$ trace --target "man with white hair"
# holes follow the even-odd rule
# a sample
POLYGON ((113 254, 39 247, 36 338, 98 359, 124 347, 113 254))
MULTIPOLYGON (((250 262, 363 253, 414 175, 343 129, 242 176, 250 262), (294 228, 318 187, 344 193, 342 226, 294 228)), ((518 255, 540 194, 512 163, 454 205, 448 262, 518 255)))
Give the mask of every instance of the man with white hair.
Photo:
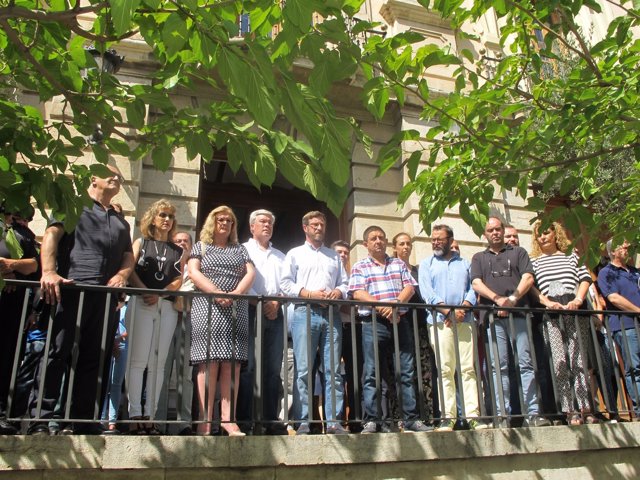
MULTIPOLYGON (((284 328, 284 319, 281 303, 275 300, 262 300, 262 323, 261 336, 256 336, 256 327, 259 325, 256 306, 250 305, 250 331, 248 364, 242 368, 240 379, 237 418, 244 432, 251 430, 253 417, 252 412, 254 392, 256 362, 255 357, 256 338, 262 338, 260 363, 262 367, 262 374, 257 384, 261 387, 262 415, 266 435, 287 435, 287 428, 278 418, 280 393, 282 388, 281 370, 284 344, 283 334, 284 328)), ((275 215, 267 210, 257 210, 250 213, 249 223, 252 237, 244 244, 256 268, 256 275, 250 294, 270 297, 282 295, 280 285, 281 271, 285 256, 281 251, 273 247, 270 241, 275 221, 275 215)))
POLYGON ((611 262, 599 272, 597 282, 599 288, 606 301, 606 310, 620 310, 621 314, 613 314, 608 317, 608 321, 605 325, 611 332, 614 339, 623 353, 626 387, 631 398, 636 416, 640 414, 640 345, 636 328, 640 312, 640 270, 627 264, 630 244, 625 240, 617 242, 610 238, 606 245, 611 262))

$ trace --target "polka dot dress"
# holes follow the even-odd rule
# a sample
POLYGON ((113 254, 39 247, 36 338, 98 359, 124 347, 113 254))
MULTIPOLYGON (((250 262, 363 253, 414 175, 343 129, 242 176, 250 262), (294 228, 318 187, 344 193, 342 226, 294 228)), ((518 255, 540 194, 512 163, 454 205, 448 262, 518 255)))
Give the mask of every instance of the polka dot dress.
MULTIPOLYGON (((236 301, 236 312, 237 317, 234 325, 233 307, 223 307, 214 302, 210 302, 208 297, 194 297, 192 304, 191 315, 192 328, 190 360, 192 364, 197 364, 212 360, 231 360, 246 361, 248 353, 248 302, 244 300, 236 301)), ((234 290, 246 273, 246 264, 251 262, 249 255, 245 247, 239 244, 227 246, 223 248, 207 244, 202 258, 202 242, 197 242, 192 249, 191 258, 198 258, 201 262, 201 272, 222 291, 227 292, 234 290)))

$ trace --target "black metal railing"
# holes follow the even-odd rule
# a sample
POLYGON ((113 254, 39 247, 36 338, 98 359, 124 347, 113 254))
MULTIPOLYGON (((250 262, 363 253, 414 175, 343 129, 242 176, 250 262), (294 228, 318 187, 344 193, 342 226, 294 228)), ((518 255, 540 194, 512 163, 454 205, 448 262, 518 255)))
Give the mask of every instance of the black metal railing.
MULTIPOLYGON (((77 311, 71 332, 64 332, 73 341, 62 348, 52 336, 61 311, 37 303, 37 282, 7 281, 22 290, 20 319, 3 318, 3 322, 19 322, 6 402, 6 420, 32 425, 39 422, 87 424, 105 422, 105 399, 117 328, 116 317, 111 313, 117 298, 125 294, 133 298, 148 294, 186 298, 207 297, 209 310, 218 298, 231 298, 232 346, 243 340, 238 329, 239 301, 255 304, 254 328, 248 342, 254 351, 255 369, 250 373, 251 395, 249 418, 237 423, 244 429, 259 433, 277 424, 293 427, 300 421, 295 385, 299 379, 286 373, 296 370, 292 362, 292 340, 288 326, 295 316, 310 332, 313 314, 320 312, 326 316, 327 340, 332 345, 344 338, 339 350, 329 350, 328 365, 316 360, 317 352, 309 334, 306 341, 308 423, 321 431, 327 420, 339 420, 356 432, 367 417, 363 410, 363 388, 362 329, 372 332, 376 417, 396 430, 408 417, 403 411, 402 364, 407 365, 399 328, 409 326, 417 418, 431 424, 453 420, 461 426, 471 419, 500 427, 505 420, 515 427, 531 416, 532 410, 552 421, 562 422, 576 414, 607 420, 631 420, 637 415, 639 402, 635 373, 627 352, 635 350, 640 333, 637 317, 634 328, 615 333, 610 330, 609 316, 620 312, 582 310, 562 311, 517 308, 459 307, 472 312, 475 320, 464 325, 451 322, 451 332, 427 327, 425 314, 437 315, 436 306, 413 304, 374 304, 393 306, 393 321, 386 320, 374 309, 366 319, 358 315, 358 309, 367 303, 344 300, 324 300, 320 303, 298 298, 176 292, 74 285, 64 286, 62 295, 77 298, 77 311), (264 418, 263 348, 276 340, 282 344, 281 410, 278 420, 264 418), (282 322, 278 339, 264 337, 268 320, 263 311, 264 302, 276 300, 282 304, 283 314, 274 321, 282 322), (443 412, 448 380, 437 373, 453 363, 455 372, 456 418, 448 418, 443 412), (461 369, 461 335, 470 335, 473 370, 461 369), (439 335, 452 333, 454 362, 442 350, 439 335), (382 324, 389 330, 391 353, 382 348, 376 333, 382 324), (477 392, 478 412, 466 412, 465 391, 477 392), (83 318, 83 311, 103 301, 100 318, 83 318), (87 385, 78 383, 87 379, 85 362, 92 364, 97 377, 87 385), (322 402, 328 392, 334 412, 311 408, 322 402), (318 369, 332 384, 315 390, 318 369), (46 397, 48 382, 60 386, 58 398, 46 397), (336 409, 346 379, 343 409, 336 409), (60 381, 52 367, 64 369, 64 381, 60 381), (507 358, 508 369, 500 366, 499 357, 507 358), (475 389, 466 389, 471 379, 475 382, 475 389), (97 345, 91 352, 86 352, 86 345, 97 345), (340 372, 338 380, 326 372, 340 372), (497 387, 505 384, 507 376, 509 389, 497 387), (30 333, 39 332, 33 341, 30 333)), ((154 407, 147 420, 163 430, 173 425, 202 425, 209 416, 209 374, 204 381, 203 412, 198 412, 197 403, 183 384, 189 381, 190 314, 185 305, 173 334, 176 351, 175 413, 157 415, 154 407), (188 419, 180 407, 187 404, 196 406, 188 419)), ((233 354, 230 385, 233 400, 241 382, 234 367, 243 361, 233 354)), ((127 409, 122 407, 117 422, 123 431, 140 421, 127 418, 127 409)), ((160 393, 153 379, 146 378, 146 398, 156 399, 160 393)), ((136 329, 135 301, 128 322, 129 333, 136 329)), ((158 361, 158 335, 148 361, 158 361)), ((212 422, 214 431, 222 425, 216 409, 212 422)), ((131 355, 126 362, 125 379, 130 378, 131 355)), ((236 403, 231 401, 231 419, 236 417, 236 403)), ((207 345, 215 333, 209 328, 207 345)), ((126 342, 132 347, 131 332, 126 342)))

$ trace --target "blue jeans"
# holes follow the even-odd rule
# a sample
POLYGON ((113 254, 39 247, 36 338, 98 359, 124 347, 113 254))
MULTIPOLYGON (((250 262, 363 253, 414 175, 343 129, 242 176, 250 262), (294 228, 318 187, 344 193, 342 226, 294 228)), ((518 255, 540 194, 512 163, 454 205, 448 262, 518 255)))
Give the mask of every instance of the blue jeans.
MULTIPOLYGON (((527 412, 530 415, 539 415, 539 405, 537 395, 537 386, 531 352, 530 341, 527 329, 527 320, 523 317, 513 316, 514 333, 524 399, 523 413, 527 412)), ((498 352, 498 360, 502 384, 502 390, 506 412, 502 413, 499 398, 499 390, 495 389, 496 401, 496 415, 510 415, 511 411, 508 349, 510 344, 509 318, 496 318, 494 323, 498 352)), ((489 328, 490 355, 492 360, 493 378, 494 387, 498 385, 496 367, 496 360, 494 356, 494 347, 491 328, 489 328)))
MULTIPOLYGON (((262 378, 258 379, 262 392, 262 419, 266 421, 279 421, 279 400, 282 389, 282 379, 280 375, 282 366, 284 342, 283 336, 284 328, 284 318, 280 307, 276 320, 270 320, 264 317, 262 323, 261 347, 262 351, 262 378)), ((256 324, 256 308, 249 305, 249 329, 248 360, 246 366, 241 369, 236 420, 250 422, 254 420, 252 413, 254 392, 256 359, 255 358, 255 342, 257 338, 255 330, 256 324)))
POLYGON ((627 390, 632 400, 634 410, 636 415, 640 415, 640 343, 635 328, 625 329, 624 335, 621 331, 613 332, 613 338, 619 346, 622 352, 625 369, 625 381, 627 390), (627 350, 627 343, 629 348, 627 350))
MULTIPOLYGON (((380 384, 385 379, 393 382, 393 377, 387 373, 388 358, 393 358, 393 364, 395 369, 395 362, 393 336, 393 325, 381 317, 376 318, 376 328, 380 368, 376 369, 374 350, 374 327, 371 317, 363 317, 362 332, 362 341, 364 360, 363 397, 364 403, 364 422, 372 420, 382 420, 383 412, 378 412, 377 404, 376 371, 380 376, 380 384)), ((414 384, 415 380, 415 374, 412 331, 408 319, 402 318, 398 324, 398 337, 400 353, 400 386, 402 398, 402 415, 404 420, 416 420, 418 416, 414 384)))
POLYGON ((102 420, 107 420, 111 425, 116 423, 121 399, 122 387, 124 380, 127 362, 128 353, 127 342, 121 342, 119 348, 119 355, 112 358, 108 386, 107 395, 105 398, 102 413, 102 420))
POLYGON ((333 328, 330 329, 328 308, 310 307, 310 330, 307 332, 307 306, 296 306, 293 319, 292 332, 294 355, 296 366, 296 384, 300 401, 300 420, 307 423, 309 416, 308 372, 313 363, 318 348, 324 364, 325 391, 324 396, 324 415, 329 426, 336 425, 338 416, 343 411, 343 387, 340 366, 342 335, 342 326, 340 317, 337 309, 334 310, 333 321, 333 328), (307 339, 309 335, 311 342, 311 351, 307 351, 307 339), (332 402, 332 390, 335 391, 335 406, 332 402), (333 353, 333 366, 330 360, 333 353))

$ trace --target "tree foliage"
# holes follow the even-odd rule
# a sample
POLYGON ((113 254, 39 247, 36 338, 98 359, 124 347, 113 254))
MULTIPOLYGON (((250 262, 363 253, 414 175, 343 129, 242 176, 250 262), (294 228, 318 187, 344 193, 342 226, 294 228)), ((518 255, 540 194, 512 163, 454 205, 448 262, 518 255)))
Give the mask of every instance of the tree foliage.
POLYGON ((346 34, 348 20, 360 7, 362 0, 290 0, 286 2, 267 0, 7 0, 0 2, 0 196, 10 208, 19 208, 33 196, 41 208, 48 206, 71 227, 87 200, 85 191, 91 174, 103 171, 111 153, 138 160, 149 155, 157 169, 167 170, 176 147, 185 146, 189 158, 211 159, 214 149, 226 148, 231 169, 244 169, 254 186, 272 185, 277 170, 293 184, 312 193, 338 214, 347 197, 351 152, 356 138, 369 145, 352 118, 339 117, 325 95, 333 83, 349 77, 356 71, 359 50, 346 34), (149 82, 127 83, 100 68, 87 46, 104 52, 127 41, 145 42, 155 63, 149 82), (42 103, 53 100, 62 106, 62 114, 45 123, 41 110, 19 102, 22 92, 34 92, 42 103), (301 58, 311 59, 315 67, 308 81, 296 73, 295 62, 301 58), (171 100, 176 92, 197 97, 197 106, 181 106, 171 100), (105 138, 102 143, 88 144, 87 140, 98 124, 105 138), (239 35, 239 16, 250 21, 251 34, 239 35), (77 160, 91 149, 98 163, 90 166, 77 160), (318 27, 311 19, 314 12, 329 20, 318 27), (275 24, 282 30, 274 40, 271 33, 275 24))
POLYGON ((632 2, 621 3, 626 14, 612 20, 605 38, 591 44, 588 33, 578 27, 577 15, 583 9, 600 12, 600 4, 593 0, 553 0, 439 1, 419 0, 420 4, 441 14, 458 32, 458 39, 471 37, 465 27, 481 20, 482 16, 493 11, 499 20, 502 55, 481 54, 470 50, 455 51, 430 45, 415 47, 421 36, 370 41, 364 61, 368 68, 367 100, 371 113, 380 116, 389 97, 399 90, 410 93, 421 106, 423 119, 437 122, 424 138, 414 131, 400 133, 381 153, 380 172, 384 172, 397 157, 406 138, 422 142, 424 151, 406 153, 410 181, 399 196, 403 202, 413 193, 419 195, 421 218, 426 229, 448 209, 457 206, 462 217, 480 235, 492 199, 501 191, 510 191, 527 200, 527 208, 542 215, 546 221, 561 220, 577 237, 589 235, 588 261, 596 259, 602 237, 610 232, 635 240, 638 235, 640 129, 640 104, 638 95, 640 40, 631 34, 640 24, 640 12, 632 2), (454 67, 455 91, 443 96, 430 91, 429 69, 438 64, 454 67), (552 193, 571 200, 545 213, 546 198, 552 193), (601 174, 604 170, 612 174, 611 181, 601 174), (418 163, 426 156, 427 166, 418 163), (625 168, 617 169, 621 161, 625 168))
POLYGON ((507 190, 525 199, 531 212, 544 212, 549 194, 570 199, 565 205, 546 212, 545 221, 561 219, 573 233, 590 235, 590 259, 594 259, 602 236, 610 232, 633 240, 640 234, 639 113, 640 40, 632 33, 640 28, 638 1, 606 0, 416 0, 424 8, 443 17, 456 35, 456 45, 435 45, 413 30, 390 37, 362 34, 378 25, 357 18, 363 0, 49 0, 2 0, 0 14, 0 194, 9 204, 22 202, 30 196, 71 221, 77 216, 88 177, 113 153, 138 159, 149 155, 158 169, 168 168, 174 148, 185 145, 188 157, 210 159, 214 149, 226 148, 232 169, 244 169, 256 187, 273 183, 277 169, 294 185, 308 190, 339 213, 348 193, 350 155, 354 141, 370 144, 353 119, 338 117, 328 97, 335 82, 346 81, 359 71, 364 74, 363 103, 375 118, 383 117, 392 103, 420 107, 422 119, 436 125, 424 135, 410 129, 399 132, 378 154, 380 175, 402 159, 410 179, 398 196, 401 203, 416 193, 425 230, 449 209, 457 207, 463 219, 479 233, 497 194, 507 190), (132 38, 147 44, 156 63, 150 84, 127 84, 99 69, 85 47, 92 43, 101 52, 132 38), (578 26, 578 14, 586 9, 597 15, 601 2, 618 6, 624 14, 612 20, 603 39, 592 42, 578 26), (479 50, 471 27, 485 16, 498 18, 501 52, 479 50), (42 102, 59 97, 64 115, 45 124, 39 109, 17 103, 15 92, 34 91, 42 102), (429 75, 433 69, 446 67, 453 72, 452 92, 434 91, 429 75), (199 98, 197 107, 172 104, 174 92, 186 92, 199 98), (238 16, 245 14, 251 23, 251 34, 238 38, 238 16), (86 139, 100 123, 105 142, 88 146, 86 139), (88 167, 76 160, 90 147, 99 163, 88 167), (295 65, 301 59, 313 66, 306 77, 295 65), (324 20, 314 24, 315 14, 324 20))

